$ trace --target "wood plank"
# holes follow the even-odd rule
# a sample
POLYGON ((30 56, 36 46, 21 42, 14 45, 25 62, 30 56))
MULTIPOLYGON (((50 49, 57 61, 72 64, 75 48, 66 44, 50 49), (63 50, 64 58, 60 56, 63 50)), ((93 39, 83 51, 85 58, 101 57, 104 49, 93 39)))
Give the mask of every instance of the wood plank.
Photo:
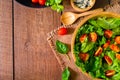
POLYGON ((50 8, 38 9, 26 7, 21 5, 16 2, 15 1, 14 7, 14 11, 15 25, 14 29, 15 28, 14 32, 15 38, 14 37, 15 43, 15 80, 61 80, 61 70, 59 65, 52 51, 47 42, 47 33, 53 29, 57 26, 60 25, 60 14, 56 13, 56 12, 51 10, 50 8))
POLYGON ((13 80, 13 61, 12 57, 13 59, 12 53, 13 55, 12 51, 13 53, 12 48, 12 0, 0 0, 0 80, 13 80))

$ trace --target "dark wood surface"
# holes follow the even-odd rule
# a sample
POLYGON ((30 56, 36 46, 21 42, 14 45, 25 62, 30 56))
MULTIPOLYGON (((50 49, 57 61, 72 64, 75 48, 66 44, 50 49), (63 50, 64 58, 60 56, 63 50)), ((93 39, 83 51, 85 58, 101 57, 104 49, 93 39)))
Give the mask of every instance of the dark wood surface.
MULTIPOLYGON (((56 11, 52 11, 49 7, 45 8, 30 8, 22 5, 18 3, 14 0, 0 0, 0 80, 61 80, 61 72, 62 72, 59 64, 47 42, 47 33, 49 32, 58 26, 60 26, 61 25, 60 18, 61 13, 57 13, 56 11)), ((69 0, 64 0, 64 2, 65 10, 63 11, 75 11, 71 9, 69 2, 69 0)), ((103 5, 103 3, 99 4, 102 5, 103 5)), ((102 0, 98 0, 100 1, 102 0)))

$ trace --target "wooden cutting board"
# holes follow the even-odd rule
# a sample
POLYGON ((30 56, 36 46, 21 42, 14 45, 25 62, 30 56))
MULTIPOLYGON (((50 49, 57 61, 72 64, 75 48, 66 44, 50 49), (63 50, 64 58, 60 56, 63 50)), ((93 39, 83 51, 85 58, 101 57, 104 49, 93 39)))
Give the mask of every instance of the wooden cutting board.
MULTIPOLYGON (((54 54, 58 61, 62 70, 64 70, 64 68, 69 67, 69 69, 71 73, 70 79, 73 80, 91 80, 88 76, 84 75, 76 66, 73 60, 71 52, 69 51, 67 55, 69 56, 67 56, 63 54, 58 53, 56 50, 55 44, 56 40, 58 40, 62 41, 62 42, 67 44, 69 47, 70 50, 71 44, 72 32, 73 34, 74 30, 76 27, 84 17, 83 17, 81 18, 76 22, 75 23, 75 24, 67 26, 63 25, 57 27, 59 28, 52 30, 52 31, 48 33, 48 37, 47 40, 51 48, 54 53, 54 54), (68 28, 68 34, 66 35, 62 35, 64 36, 57 35, 57 30, 62 27, 64 27, 68 28)), ((113 0, 112 2, 111 0, 111 5, 104 6, 105 11, 114 12, 120 14, 120 6, 119 1, 115 2, 115 0, 113 0)), ((68 5, 64 7, 70 6, 68 5)), ((71 11, 73 11, 72 9, 71 11)))

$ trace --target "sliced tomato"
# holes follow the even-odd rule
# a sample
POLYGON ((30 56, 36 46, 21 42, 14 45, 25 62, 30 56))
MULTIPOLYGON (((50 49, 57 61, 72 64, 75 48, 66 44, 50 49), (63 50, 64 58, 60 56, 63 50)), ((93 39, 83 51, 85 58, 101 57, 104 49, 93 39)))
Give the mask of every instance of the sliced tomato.
POLYGON ((120 44, 120 36, 118 36, 115 38, 115 42, 118 44, 120 44))
POLYGON ((80 53, 79 56, 82 61, 87 61, 89 58, 89 54, 87 53, 80 53))
POLYGON ((43 6, 44 5, 45 5, 46 0, 39 0, 39 4, 43 6))
POLYGON ((81 35, 79 39, 81 43, 84 42, 87 36, 87 34, 82 34, 84 35, 81 35))
POLYGON ((32 3, 38 3, 40 1, 38 0, 32 0, 32 3))
POLYGON ((120 60, 120 54, 116 53, 116 58, 120 60))
POLYGON ((105 30, 104 32, 104 36, 108 38, 111 38, 113 33, 111 30, 105 30))
POLYGON ((107 70, 106 72, 105 70, 105 74, 107 77, 111 77, 115 74, 115 70, 107 70))
POLYGON ((111 46, 110 44, 110 49, 116 52, 119 52, 120 50, 120 49, 117 45, 113 44, 111 46))
POLYGON ((94 56, 99 56, 102 52, 102 48, 100 46, 95 53, 94 56))
POLYGON ((59 36, 60 35, 64 35, 67 34, 67 28, 60 28, 58 31, 59 36))
POLYGON ((107 48, 110 44, 110 40, 108 40, 103 46, 103 48, 107 48))
POLYGON ((109 56, 105 55, 104 58, 109 65, 112 65, 112 60, 109 56))
POLYGON ((97 38, 97 34, 95 32, 91 32, 89 35, 89 37, 90 41, 95 42, 96 42, 97 38))

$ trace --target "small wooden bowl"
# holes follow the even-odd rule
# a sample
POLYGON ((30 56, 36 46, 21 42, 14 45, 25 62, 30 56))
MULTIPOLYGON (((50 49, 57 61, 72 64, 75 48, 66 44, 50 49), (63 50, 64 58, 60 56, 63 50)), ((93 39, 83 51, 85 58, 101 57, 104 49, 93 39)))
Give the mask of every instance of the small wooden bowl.
POLYGON ((74 0, 70 0, 71 6, 72 6, 74 10, 81 12, 83 12, 91 9, 94 5, 96 1, 97 0, 92 0, 92 1, 91 5, 85 8, 79 8, 74 2, 74 0))

